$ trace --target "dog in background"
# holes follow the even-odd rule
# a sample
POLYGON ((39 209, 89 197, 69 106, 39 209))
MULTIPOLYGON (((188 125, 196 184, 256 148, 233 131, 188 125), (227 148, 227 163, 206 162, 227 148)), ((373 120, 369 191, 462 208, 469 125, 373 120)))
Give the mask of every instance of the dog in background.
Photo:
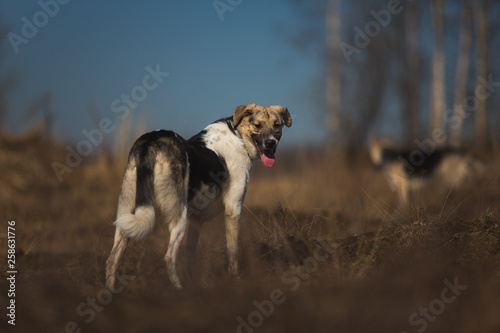
POLYGON ((152 231, 155 220, 155 207, 161 211, 169 228, 170 238, 165 258, 169 278, 176 288, 182 288, 176 268, 176 260, 179 247, 186 233, 186 252, 187 268, 194 261, 202 223, 224 212, 225 216, 226 237, 230 272, 236 275, 238 270, 237 252, 238 248, 238 235, 241 211, 248 183, 253 160, 260 158, 266 167, 273 167, 275 160, 275 154, 284 126, 290 127, 293 121, 286 107, 276 105, 267 107, 254 104, 237 106, 232 116, 216 121, 188 140, 171 131, 161 130, 144 134, 133 145, 130 151, 119 198, 113 248, 106 264, 106 284, 109 289, 114 287, 117 267, 129 239, 143 239, 152 231))
POLYGON ((378 139, 372 136, 369 143, 369 152, 371 160, 375 167, 382 169, 392 190, 396 191, 400 200, 403 205, 408 205, 411 201, 414 193, 432 184, 436 184, 441 187, 450 188, 460 188, 472 179, 481 176, 485 173, 485 164, 472 156, 456 149, 450 148, 422 147, 411 150, 402 150, 393 148, 393 144, 392 139, 388 138, 378 139))

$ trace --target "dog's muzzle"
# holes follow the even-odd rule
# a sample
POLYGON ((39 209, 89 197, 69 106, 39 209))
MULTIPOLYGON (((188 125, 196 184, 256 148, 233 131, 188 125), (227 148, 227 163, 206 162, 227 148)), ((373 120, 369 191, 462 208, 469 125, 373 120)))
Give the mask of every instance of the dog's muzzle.
POLYGON ((265 140, 264 141, 264 145, 265 149, 270 150, 275 150, 277 145, 277 140, 273 139, 267 139, 265 140))
POLYGON ((264 165, 265 166, 269 168, 273 166, 275 162, 275 156, 274 154, 276 151, 278 141, 275 139, 265 139, 262 145, 257 142, 259 141, 255 140, 254 141, 255 145, 259 151, 260 155, 261 153, 261 158, 264 165))

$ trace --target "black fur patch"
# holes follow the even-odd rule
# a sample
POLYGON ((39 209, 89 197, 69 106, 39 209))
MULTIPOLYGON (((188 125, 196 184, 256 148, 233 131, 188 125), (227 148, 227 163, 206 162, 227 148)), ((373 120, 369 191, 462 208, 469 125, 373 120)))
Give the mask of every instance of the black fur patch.
POLYGON ((193 198, 197 190, 201 188, 202 184, 214 186, 216 187, 219 194, 223 183, 229 180, 229 177, 225 161, 209 148, 207 148, 203 137, 206 133, 206 130, 204 130, 190 139, 186 143, 185 148, 188 153, 190 170, 189 181, 189 201, 193 198))
POLYGON ((422 151, 417 149, 413 150, 397 151, 390 149, 382 149, 382 159, 385 161, 397 161, 402 163, 404 171, 407 177, 426 177, 431 175, 445 156, 451 153, 458 153, 458 151, 451 149, 439 149, 429 154, 426 154, 422 151))

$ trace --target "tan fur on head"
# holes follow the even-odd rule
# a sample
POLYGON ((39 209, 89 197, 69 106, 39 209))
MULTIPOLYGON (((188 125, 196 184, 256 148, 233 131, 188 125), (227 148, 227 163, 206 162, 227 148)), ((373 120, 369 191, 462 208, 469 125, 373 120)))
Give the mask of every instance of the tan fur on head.
POLYGON ((274 113, 280 116, 287 127, 291 127, 292 123, 292 119, 289 112, 287 108, 279 105, 273 105, 268 107, 257 105, 254 103, 245 105, 241 105, 236 108, 233 115, 233 124, 236 128, 243 118, 252 114, 253 113, 261 112, 274 113))
POLYGON ((236 128, 237 127, 242 119, 252 113, 254 108, 256 107, 256 106, 257 105, 254 103, 246 105, 241 105, 236 108, 233 115, 233 124, 236 128))
POLYGON ((378 139, 373 135, 371 135, 369 141, 369 152, 372 163, 376 166, 381 166, 383 162, 382 158, 383 160, 382 153, 384 149, 389 148, 393 146, 393 141, 391 137, 386 137, 379 139, 378 139))
POLYGON ((276 142, 280 140, 283 126, 291 127, 292 121, 288 108, 277 105, 267 106, 262 106, 252 103, 247 105, 238 106, 234 112, 233 117, 233 125, 241 135, 247 149, 252 159, 258 158, 265 148, 265 140, 272 138, 276 140, 276 142))
POLYGON ((279 113, 282 118, 283 118, 284 122, 287 127, 291 127, 292 123, 292 119, 287 108, 282 106, 276 105, 272 105, 274 106, 269 106, 269 109, 273 110, 279 113))

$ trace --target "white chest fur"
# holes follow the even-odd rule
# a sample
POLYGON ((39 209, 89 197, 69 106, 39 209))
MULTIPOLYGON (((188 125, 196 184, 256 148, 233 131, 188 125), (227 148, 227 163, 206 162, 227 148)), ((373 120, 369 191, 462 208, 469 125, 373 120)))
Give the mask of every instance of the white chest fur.
POLYGON ((223 201, 225 208, 227 214, 231 212, 240 212, 249 179, 249 174, 252 167, 252 162, 242 139, 238 136, 231 132, 226 123, 221 122, 217 122, 206 127, 207 132, 205 136, 206 146, 214 151, 225 160, 230 179, 229 185, 224 190, 223 197, 223 201))
POLYGON ((229 176, 212 175, 214 178, 214 182, 209 184, 203 184, 198 188, 194 190, 194 196, 189 204, 189 214, 191 218, 195 217, 200 220, 210 220, 225 210, 236 211, 240 210, 244 198, 252 164, 244 144, 241 138, 233 133, 225 122, 217 122, 210 125, 205 128, 206 132, 203 137, 206 147, 212 150, 225 161, 229 176))
POLYGON ((207 132, 204 137, 207 148, 211 149, 224 159, 231 177, 234 177, 239 180, 248 178, 252 165, 251 160, 245 147, 243 140, 231 132, 226 123, 218 122, 210 125, 205 128, 207 132))

